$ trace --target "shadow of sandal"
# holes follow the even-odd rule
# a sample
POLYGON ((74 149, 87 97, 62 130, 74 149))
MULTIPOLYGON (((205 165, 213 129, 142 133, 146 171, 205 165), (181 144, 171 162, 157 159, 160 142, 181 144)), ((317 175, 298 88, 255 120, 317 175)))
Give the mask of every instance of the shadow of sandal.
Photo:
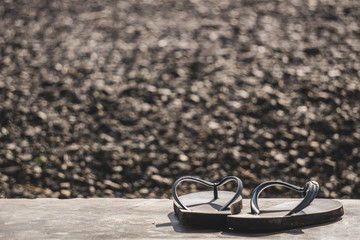
POLYGON ((202 228, 197 227, 197 228, 186 225, 181 225, 181 224, 175 215, 174 212, 172 212, 167 215, 170 221, 170 222, 158 224, 156 224, 156 227, 167 227, 172 226, 172 227, 175 232, 182 233, 219 233, 222 231, 218 230, 217 230, 202 228))

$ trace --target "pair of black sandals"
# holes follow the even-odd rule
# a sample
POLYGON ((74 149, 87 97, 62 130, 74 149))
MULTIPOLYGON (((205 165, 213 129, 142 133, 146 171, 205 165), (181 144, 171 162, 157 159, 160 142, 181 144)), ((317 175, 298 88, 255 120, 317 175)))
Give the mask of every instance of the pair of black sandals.
POLYGON ((191 176, 184 176, 175 181, 172 188, 174 200, 174 211, 181 224, 212 229, 225 229, 248 232, 261 232, 276 231, 301 227, 311 225, 320 224, 337 220, 344 214, 343 206, 339 201, 319 198, 315 199, 319 190, 319 184, 314 181, 307 182, 304 187, 300 187, 284 182, 277 181, 265 182, 256 187, 252 193, 249 205, 243 205, 243 200, 241 195, 243 187, 242 181, 238 177, 232 176, 226 177, 222 181, 215 183, 209 182, 199 178, 191 176), (258 200, 260 193, 265 189, 274 186, 282 186, 303 193, 303 199, 268 199, 267 203, 273 204, 260 210, 258 200), (183 195, 179 197, 177 193, 177 188, 180 183, 186 181, 191 181, 205 185, 213 189, 212 191, 202 191, 183 195), (231 181, 237 182, 237 187, 236 192, 228 191, 221 191, 217 188, 231 181))

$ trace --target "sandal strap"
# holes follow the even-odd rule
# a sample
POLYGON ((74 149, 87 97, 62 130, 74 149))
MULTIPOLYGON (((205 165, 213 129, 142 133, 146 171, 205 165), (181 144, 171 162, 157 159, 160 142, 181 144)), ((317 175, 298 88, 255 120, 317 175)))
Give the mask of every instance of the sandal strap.
POLYGON ((180 183, 184 181, 190 181, 200 183, 209 187, 213 187, 214 195, 214 200, 218 198, 218 187, 219 187, 231 181, 233 181, 237 182, 237 189, 232 199, 218 210, 218 211, 222 211, 227 209, 231 203, 233 203, 241 194, 243 188, 243 184, 241 180, 238 177, 234 176, 230 176, 225 178, 219 182, 217 183, 208 182, 208 181, 196 177, 190 176, 183 176, 175 181, 172 187, 172 192, 174 199, 182 208, 186 210, 191 211, 188 207, 183 204, 180 200, 177 193, 177 188, 180 183))
POLYGON ((261 184, 257 187, 256 187, 251 196, 251 200, 250 205, 252 214, 258 215, 260 214, 260 210, 258 204, 258 198, 261 192, 265 189, 269 187, 276 186, 282 186, 293 190, 298 192, 302 192, 304 196, 303 200, 293 209, 288 213, 285 215, 288 216, 297 213, 301 211, 305 208, 311 204, 311 203, 315 198, 316 197, 319 190, 319 184, 315 181, 308 181, 305 185, 304 187, 301 187, 290 184, 285 182, 275 181, 269 181, 271 182, 266 182, 261 184))

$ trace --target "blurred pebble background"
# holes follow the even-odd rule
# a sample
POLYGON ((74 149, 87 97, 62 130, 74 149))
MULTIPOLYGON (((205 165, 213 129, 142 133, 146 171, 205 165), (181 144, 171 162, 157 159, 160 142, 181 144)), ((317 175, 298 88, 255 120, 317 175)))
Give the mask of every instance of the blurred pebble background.
MULTIPOLYGON (((245 184, 244 197, 248 196, 256 185, 267 180, 282 180, 303 186, 311 178, 321 184, 320 197, 360 198, 360 1, 354 0, 229 1, 171 0, 82 1, 78 0, 50 1, 35 0, 27 1, 3 0, 0 7, 0 197, 14 198, 57 197, 63 198, 78 197, 152 197, 169 198, 173 181, 183 175, 193 175, 215 182, 228 175, 237 175, 245 184)), ((195 185, 190 185, 184 190, 193 191, 195 185)))

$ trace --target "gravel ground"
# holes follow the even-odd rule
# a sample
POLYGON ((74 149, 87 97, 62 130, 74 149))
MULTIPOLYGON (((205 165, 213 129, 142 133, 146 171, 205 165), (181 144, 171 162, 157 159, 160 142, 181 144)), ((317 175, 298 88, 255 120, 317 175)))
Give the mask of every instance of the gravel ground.
MULTIPOLYGON (((85 1, 17 1, 7 0, 0 3, 0 197, 14 198, 57 197, 63 198, 78 197, 170 197, 172 181, 183 175, 195 175, 213 182, 231 174, 240 177, 245 185, 244 196, 248 196, 256 185, 267 180, 281 180, 302 185, 311 178, 321 184, 320 197, 360 198, 360 1, 354 0, 228 1, 159 1, 85 1)), ((187 185, 182 191, 194 191, 194 185, 187 185)), ((277 189, 269 194, 287 194, 277 189)))

